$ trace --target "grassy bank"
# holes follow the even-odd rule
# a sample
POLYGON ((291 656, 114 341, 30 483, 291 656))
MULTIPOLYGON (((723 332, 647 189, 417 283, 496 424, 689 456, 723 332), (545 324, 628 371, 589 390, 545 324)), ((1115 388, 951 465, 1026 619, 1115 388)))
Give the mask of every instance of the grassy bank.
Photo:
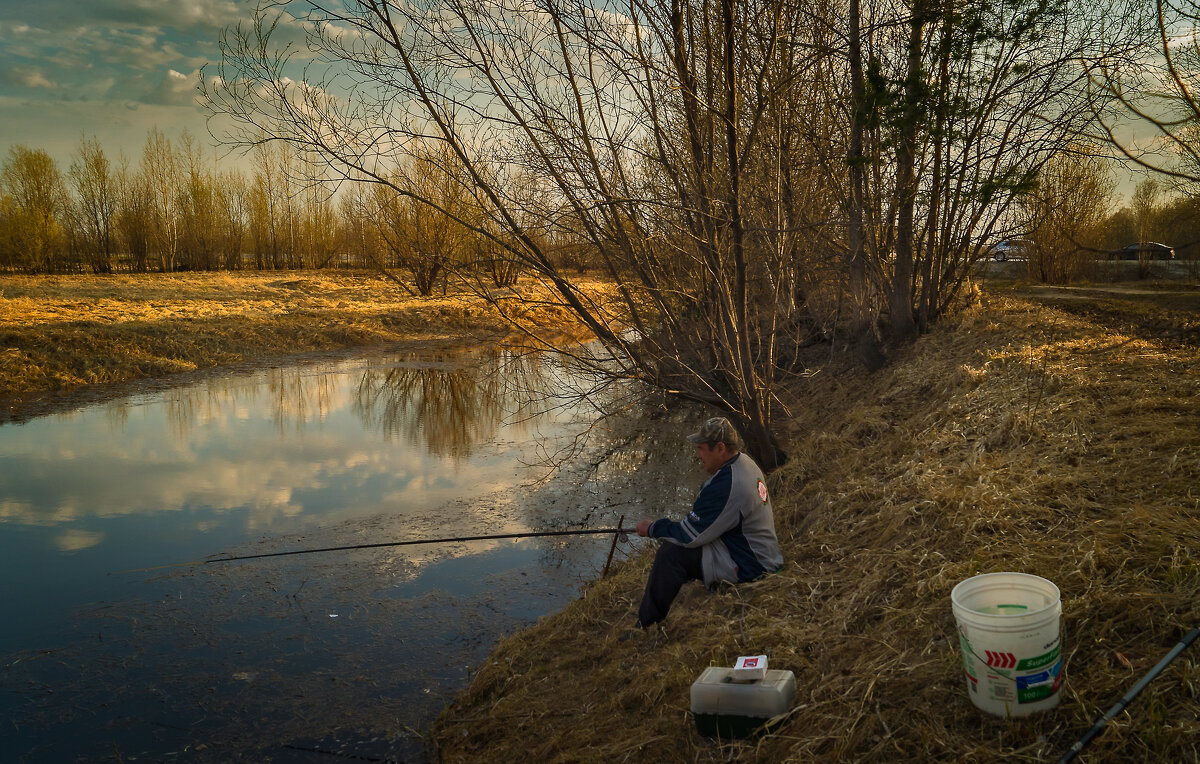
MULTIPOLYGON (((379 275, 318 272, 243 273, 41 277, 0 275, 0 417, 19 416, 48 393, 148 378, 160 378, 180 372, 275 358, 293 354, 379 344, 503 339, 510 328, 483 298, 461 290, 425 298, 413 297, 379 275)), ((571 326, 564 315, 548 312, 539 318, 545 325, 571 326)))
MULTIPOLYGON (((789 464, 771 476, 786 569, 762 581, 709 594, 695 583, 686 588, 667 622, 666 633, 631 642, 617 640, 633 621, 650 557, 635 558, 563 611, 502 642, 479 670, 471 686, 439 719, 432 738, 443 761, 1054 761, 1200 620, 1200 354, 1189 331, 1126 331, 1130 309, 1087 311, 1075 299, 1052 307, 1015 294, 993 294, 954 323, 940 326, 876 375, 827 369, 795 387, 789 464), (1012 722, 980 714, 968 700, 950 597, 953 585, 977 573, 1005 570, 1025 571, 1052 579, 1063 592, 1065 680, 1058 709, 1012 722), (689 685, 707 665, 731 665, 736 656, 761 653, 795 674, 799 689, 791 711, 768 736, 750 742, 721 744, 696 734, 689 711, 689 685)), ((1082 762, 1196 761, 1200 734, 1200 650, 1178 659, 1089 749, 1082 762)), ((1194 316, 1178 316, 1174 324, 1194 326, 1194 316)))

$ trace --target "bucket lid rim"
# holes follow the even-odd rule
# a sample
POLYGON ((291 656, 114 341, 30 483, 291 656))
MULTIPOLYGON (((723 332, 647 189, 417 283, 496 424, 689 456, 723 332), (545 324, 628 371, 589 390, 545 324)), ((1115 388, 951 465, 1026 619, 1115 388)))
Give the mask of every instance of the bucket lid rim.
POLYGON ((978 617, 1000 619, 1011 619, 1014 615, 1029 616, 1036 615, 1057 607, 1061 607, 1061 591, 1055 583, 1043 577, 1017 571, 998 571, 990 573, 979 574, 963 580, 956 584, 951 593, 952 605, 967 611, 978 617), (1047 585, 1051 588, 1055 596, 1055 600, 1041 608, 1016 614, 984 613, 967 606, 960 602, 960 592, 965 585, 973 583, 981 583, 981 579, 997 578, 1001 576, 1014 576, 1028 580, 1034 580, 1047 585))

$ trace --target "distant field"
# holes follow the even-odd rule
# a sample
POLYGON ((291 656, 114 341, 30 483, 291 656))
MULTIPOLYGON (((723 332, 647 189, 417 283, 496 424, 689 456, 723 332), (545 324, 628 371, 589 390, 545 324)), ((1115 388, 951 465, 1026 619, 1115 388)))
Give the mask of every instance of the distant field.
MULTIPOLYGON (((249 273, 200 273, 105 276, 0 276, 0 421, 20 416, 45 393, 76 390, 80 387, 161 377, 180 372, 301 353, 397 342, 444 342, 503 337, 509 327, 485 299, 462 289, 425 298, 413 297, 393 282, 374 274, 336 274, 325 272, 257 272, 249 273)), ((572 324, 562 314, 547 310, 545 323, 566 328, 572 324)))
POLYGON ((1087 318, 1109 329, 1121 332, 1132 337, 1173 341, 1195 346, 1200 345, 1200 284, 1190 282, 1157 280, 1153 281, 1126 282, 1063 286, 1031 284, 1014 287, 1012 291, 1074 315, 1087 318))
MULTIPOLYGON (((415 297, 377 273, 283 272, 149 274, 108 276, 0 276, 0 421, 25 414, 41 394, 67 392, 90 386, 162 377, 177 373, 294 354, 397 342, 445 342, 506 333, 510 327, 484 299, 461 288, 426 298, 415 297)), ((1140 337, 1172 338, 1193 344, 1200 342, 1200 287, 1195 279, 1137 280, 1064 287, 1030 284, 1019 279, 983 278, 986 294, 1020 294, 1140 337)), ((540 323, 567 328, 573 324, 561 311, 545 310, 540 323)), ((1010 270, 1024 263, 990 263, 1010 270)))

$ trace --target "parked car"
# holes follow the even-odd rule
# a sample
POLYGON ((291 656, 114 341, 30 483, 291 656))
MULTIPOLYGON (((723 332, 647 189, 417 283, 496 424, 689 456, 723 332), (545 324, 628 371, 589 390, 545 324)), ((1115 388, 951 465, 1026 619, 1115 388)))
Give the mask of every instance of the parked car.
POLYGON ((1027 260, 1029 255, 1033 253, 1035 246, 1033 242, 1027 239, 1006 239, 995 244, 990 247, 991 256, 997 261, 1020 260, 1027 260))
POLYGON ((1167 245, 1155 242, 1137 242, 1129 245, 1118 251, 1117 258, 1124 260, 1137 260, 1148 259, 1171 260, 1175 258, 1175 249, 1167 245))

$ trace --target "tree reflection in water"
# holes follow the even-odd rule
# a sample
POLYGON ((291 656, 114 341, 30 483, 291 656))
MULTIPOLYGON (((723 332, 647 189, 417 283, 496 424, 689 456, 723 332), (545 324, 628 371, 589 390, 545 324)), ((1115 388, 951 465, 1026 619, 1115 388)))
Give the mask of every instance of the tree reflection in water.
MULTIPOLYGON (((328 373, 313 373, 311 369, 302 366, 271 369, 262 372, 264 379, 257 376, 223 376, 210 379, 196 385, 163 392, 162 396, 172 432, 178 442, 186 442, 195 428, 201 424, 219 420, 240 409, 256 411, 268 406, 276 430, 280 435, 301 431, 311 422, 323 420, 335 406, 338 392, 335 376, 328 373)), ((118 401, 106 408, 106 416, 115 431, 123 430, 128 422, 129 408, 126 402, 118 401)))
POLYGON ((469 356, 445 354, 408 365, 366 369, 357 387, 355 411, 366 422, 379 427, 391 437, 403 435, 412 444, 425 447, 432 455, 460 460, 470 456, 476 444, 493 440, 501 424, 507 425, 513 438, 523 438, 548 412, 544 403, 550 398, 553 375, 548 373, 548 364, 540 354, 522 353, 507 349, 496 349, 469 356))
POLYGON ((335 386, 332 377, 324 374, 315 376, 299 372, 273 374, 269 383, 269 392, 272 398, 273 419, 281 435, 286 432, 290 423, 300 430, 307 421, 324 419, 331 409, 335 386))
MULTIPOLYGON (((502 434, 505 441, 533 441, 538 453, 534 460, 555 465, 573 456, 580 442, 562 444, 531 437, 542 424, 585 416, 591 421, 627 406, 619 398, 638 397, 634 386, 623 386, 595 373, 596 361, 575 356, 508 348, 445 350, 432 355, 427 351, 369 361, 358 382, 348 390, 350 411, 367 427, 420 448, 437 457, 460 461, 472 456, 480 443, 493 441, 502 434)), ((344 402, 335 372, 303 366, 264 370, 264 377, 221 377, 162 394, 175 441, 185 444, 196 426, 268 407, 275 428, 282 437, 324 420, 344 402)), ((124 402, 109 407, 109 420, 114 429, 123 429, 128 423, 128 407, 124 402)))

